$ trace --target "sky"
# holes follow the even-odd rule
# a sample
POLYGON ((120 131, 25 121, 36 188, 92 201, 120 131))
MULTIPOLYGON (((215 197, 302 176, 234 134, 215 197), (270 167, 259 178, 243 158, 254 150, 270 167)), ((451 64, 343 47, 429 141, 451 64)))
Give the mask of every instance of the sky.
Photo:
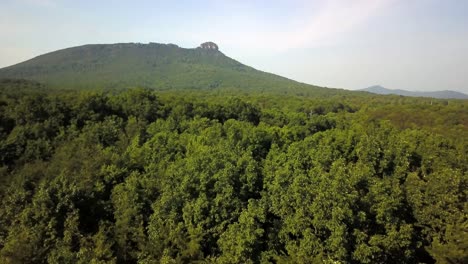
POLYGON ((216 42, 224 54, 252 67, 303 82, 328 87, 351 89, 360 89, 375 85, 381 85, 388 88, 420 91, 453 90, 468 93, 468 1, 462 0, 283 0, 210 0, 198 1, 192 0, 170 1, 148 0, 144 1, 104 0, 0 0, 0 67, 6 67, 48 52, 69 47, 96 43, 147 42, 173 43, 185 48, 193 48, 206 41, 216 42))

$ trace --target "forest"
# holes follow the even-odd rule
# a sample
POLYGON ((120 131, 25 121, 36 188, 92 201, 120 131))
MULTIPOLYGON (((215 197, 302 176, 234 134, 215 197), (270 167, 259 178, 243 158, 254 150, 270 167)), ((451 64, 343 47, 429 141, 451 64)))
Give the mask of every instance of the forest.
POLYGON ((0 83, 0 263, 448 263, 468 263, 468 101, 339 93, 329 95, 285 94, 228 90, 222 92, 210 90, 156 91, 142 88, 100 91, 52 90, 32 82, 7 80, 0 83))

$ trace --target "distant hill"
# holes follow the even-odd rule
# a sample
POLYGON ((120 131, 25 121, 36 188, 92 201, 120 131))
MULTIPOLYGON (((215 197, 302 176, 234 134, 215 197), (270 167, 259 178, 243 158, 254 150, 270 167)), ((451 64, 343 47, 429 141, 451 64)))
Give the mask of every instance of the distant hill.
POLYGON ((383 87, 379 85, 375 85, 361 90, 359 91, 364 91, 372 93, 386 95, 390 94, 406 96, 417 97, 428 97, 442 99, 468 99, 468 95, 463 93, 454 91, 446 90, 442 91, 426 92, 421 92, 411 91, 396 89, 388 89, 383 87))
POLYGON ((43 83, 50 87, 67 89, 118 88, 125 88, 138 86, 162 90, 169 89, 210 89, 225 88, 276 91, 320 93, 346 93, 342 90, 322 88, 297 82, 280 76, 260 71, 245 65, 223 54, 215 43, 207 42, 194 49, 181 48, 173 44, 162 44, 154 43, 144 44, 132 43, 87 45, 60 50, 42 55, 21 63, 8 67, 0 69, 0 78, 28 79, 43 83))

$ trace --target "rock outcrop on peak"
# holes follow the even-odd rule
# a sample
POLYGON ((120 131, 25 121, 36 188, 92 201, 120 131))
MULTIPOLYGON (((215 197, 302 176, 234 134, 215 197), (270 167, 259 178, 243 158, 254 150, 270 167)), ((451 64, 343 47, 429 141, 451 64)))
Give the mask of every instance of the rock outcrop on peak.
POLYGON ((218 51, 219 49, 218 45, 213 42, 204 42, 206 43, 202 43, 199 47, 199 48, 204 49, 210 50, 214 50, 218 51))

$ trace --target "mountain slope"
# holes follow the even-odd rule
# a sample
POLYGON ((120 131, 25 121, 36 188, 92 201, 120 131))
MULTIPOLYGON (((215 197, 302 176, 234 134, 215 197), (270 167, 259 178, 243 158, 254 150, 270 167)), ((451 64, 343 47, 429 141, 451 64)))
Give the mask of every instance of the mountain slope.
POLYGON ((0 78, 17 78, 35 80, 56 88, 82 89, 93 88, 124 88, 138 86, 159 89, 173 89, 190 88, 201 89, 228 88, 264 90, 293 90, 306 87, 313 90, 331 92, 330 90, 304 84, 272 74, 263 72, 242 64, 228 57, 219 51, 216 44, 208 42, 195 49, 185 49, 172 44, 159 44, 155 43, 143 44, 128 43, 120 44, 103 44, 87 45, 65 49, 45 54, 32 59, 0 70, 0 78))
POLYGON ((441 91, 427 92, 423 92, 409 91, 397 89, 388 89, 379 85, 375 85, 361 90, 359 91, 364 91, 372 93, 386 95, 390 94, 406 96, 417 97, 429 97, 441 99, 468 99, 468 95, 460 92, 453 91, 447 90, 441 91))

